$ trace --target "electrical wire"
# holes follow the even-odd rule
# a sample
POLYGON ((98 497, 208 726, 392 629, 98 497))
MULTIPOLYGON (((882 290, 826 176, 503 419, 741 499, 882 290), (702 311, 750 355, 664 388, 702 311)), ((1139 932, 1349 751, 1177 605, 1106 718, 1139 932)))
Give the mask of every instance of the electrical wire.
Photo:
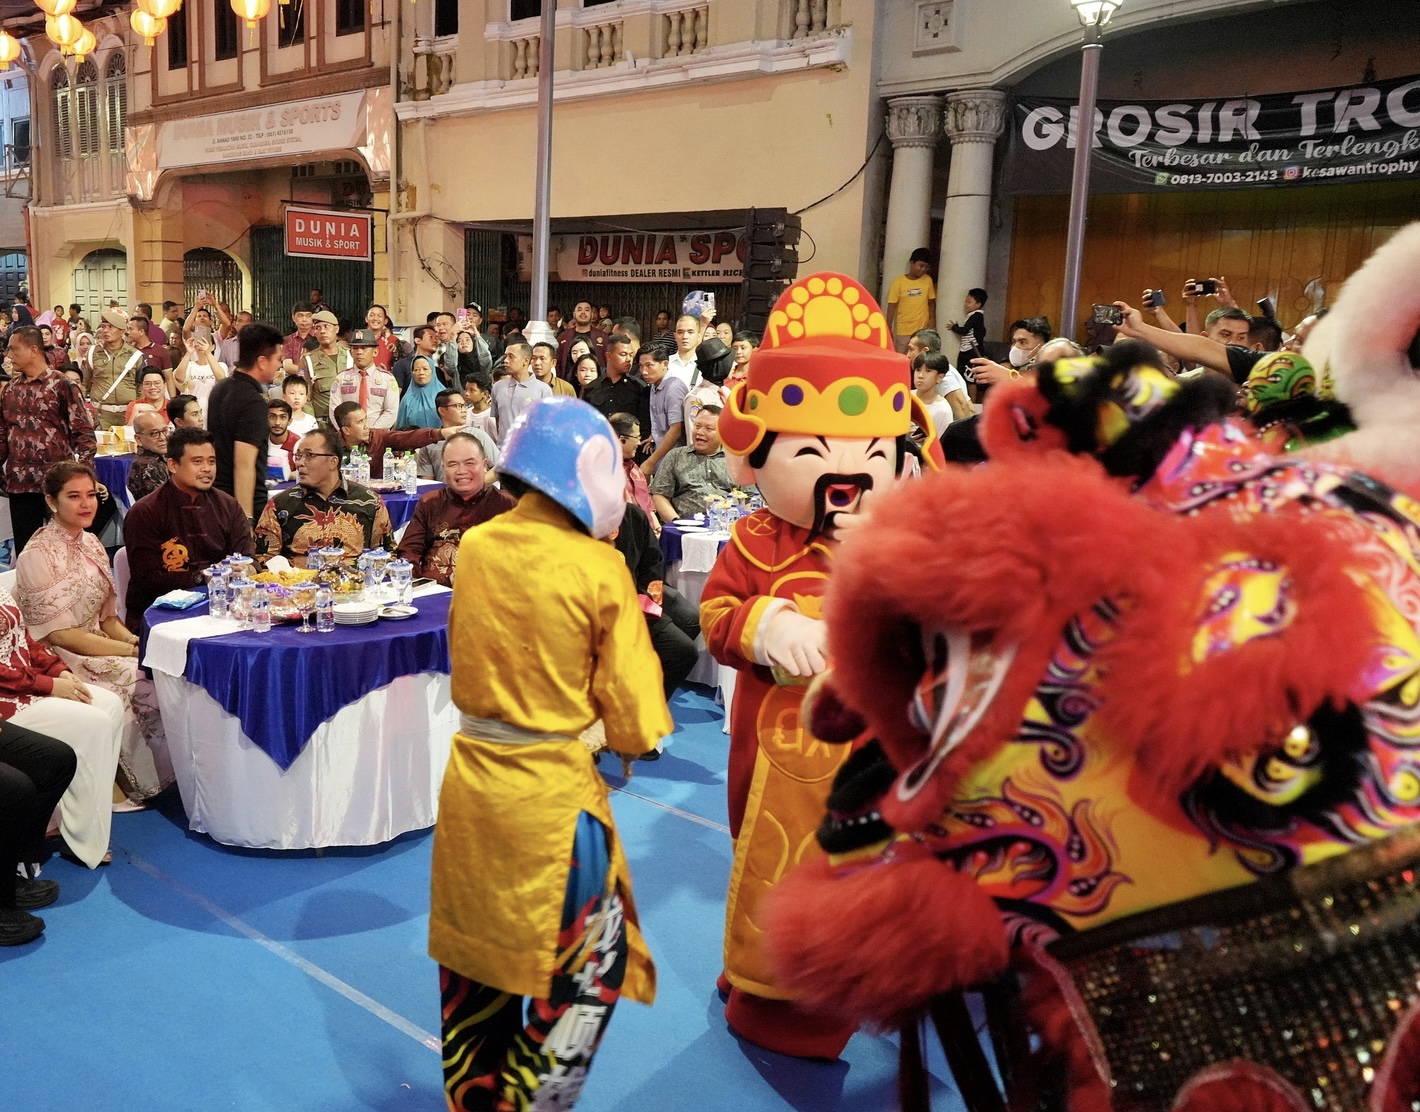
POLYGON ((431 217, 425 216, 416 220, 411 230, 411 239, 417 259, 425 273, 439 285, 441 289, 452 297, 457 297, 461 286, 456 268, 441 253, 437 253, 432 259, 426 258, 420 247, 418 235, 419 225, 431 217), (445 275, 441 276, 433 268, 431 261, 445 268, 445 275))
POLYGON ((798 216, 826 202, 850 186, 864 171, 875 156, 886 133, 881 132, 865 160, 850 178, 835 190, 818 200, 790 214, 798 216))

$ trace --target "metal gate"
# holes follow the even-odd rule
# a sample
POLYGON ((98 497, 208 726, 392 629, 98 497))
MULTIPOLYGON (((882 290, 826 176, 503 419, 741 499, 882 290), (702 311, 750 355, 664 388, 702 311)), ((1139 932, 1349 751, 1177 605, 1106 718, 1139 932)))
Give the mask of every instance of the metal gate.
POLYGON ((321 288, 324 301, 341 320, 342 328, 362 327, 365 314, 373 300, 374 282, 374 263, 362 261, 289 257, 284 253, 284 228, 277 226, 251 228, 253 291, 252 310, 257 320, 267 322, 284 331, 290 329, 292 307, 295 302, 307 299, 312 288, 321 288))
POLYGON ((235 259, 218 249, 203 247, 187 251, 184 255, 184 306, 195 305, 200 290, 207 290, 216 301, 227 306, 233 316, 246 307, 243 298, 243 278, 238 264, 235 259))

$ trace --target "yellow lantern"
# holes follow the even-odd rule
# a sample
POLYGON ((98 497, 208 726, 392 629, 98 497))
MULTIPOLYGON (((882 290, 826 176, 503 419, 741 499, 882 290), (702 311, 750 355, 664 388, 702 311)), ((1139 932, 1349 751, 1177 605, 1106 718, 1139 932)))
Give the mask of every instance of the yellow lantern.
POLYGON ((56 17, 72 14, 77 8, 78 0, 36 0, 38 8, 48 16, 56 17))
POLYGON ((249 29, 255 28, 258 20, 268 15, 270 11, 270 0, 230 0, 230 6, 237 16, 245 21, 249 29))
POLYGON ((136 0, 136 8, 156 18, 168 18, 175 14, 181 6, 182 0, 136 0))
POLYGON ((65 15, 46 17, 45 24, 46 35, 65 52, 72 52, 70 48, 79 42, 85 31, 82 23, 74 16, 66 14, 65 15))
POLYGON ((96 36, 93 31, 85 27, 78 42, 73 46, 71 52, 80 64, 96 49, 97 41, 96 36))
POLYGON ((139 9, 135 9, 130 15, 130 24, 135 33, 142 37, 146 46, 152 47, 157 36, 161 35, 166 29, 167 22, 165 18, 155 17, 139 9))
POLYGON ((19 41, 7 31, 0 30, 0 66, 7 67, 18 59, 21 53, 21 47, 19 41))

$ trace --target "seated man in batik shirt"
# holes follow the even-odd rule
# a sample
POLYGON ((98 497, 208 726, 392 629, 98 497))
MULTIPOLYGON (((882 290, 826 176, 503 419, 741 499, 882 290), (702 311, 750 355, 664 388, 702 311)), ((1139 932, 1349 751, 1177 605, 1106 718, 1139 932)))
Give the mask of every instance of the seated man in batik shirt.
POLYGON ((517 504, 511 496, 487 482, 488 464, 482 445, 477 437, 460 431, 441 444, 444 488, 424 496, 418 504, 399 545, 398 555, 414 564, 415 574, 451 587, 461 537, 468 529, 512 508, 517 504))
POLYGON ((298 486, 270 497, 256 527, 256 558, 263 564, 277 553, 286 557, 294 566, 305 567, 308 552, 314 548, 341 546, 347 559, 356 559, 364 549, 391 546, 392 528, 388 511, 377 495, 361 485, 344 483, 340 470, 340 446, 332 433, 320 429, 303 436, 294 454, 298 486))
POLYGON ((138 449, 126 480, 126 486, 135 503, 168 481, 167 451, 170 429, 166 413, 144 410, 133 417, 133 427, 138 449))

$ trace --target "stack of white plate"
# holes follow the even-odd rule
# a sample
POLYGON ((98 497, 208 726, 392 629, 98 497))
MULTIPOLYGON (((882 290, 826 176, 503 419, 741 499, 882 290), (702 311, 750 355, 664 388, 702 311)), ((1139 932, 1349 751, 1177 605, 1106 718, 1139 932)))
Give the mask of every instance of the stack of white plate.
POLYGON ((337 603, 333 608, 336 625, 363 625, 376 621, 379 604, 371 602, 351 602, 337 603))

